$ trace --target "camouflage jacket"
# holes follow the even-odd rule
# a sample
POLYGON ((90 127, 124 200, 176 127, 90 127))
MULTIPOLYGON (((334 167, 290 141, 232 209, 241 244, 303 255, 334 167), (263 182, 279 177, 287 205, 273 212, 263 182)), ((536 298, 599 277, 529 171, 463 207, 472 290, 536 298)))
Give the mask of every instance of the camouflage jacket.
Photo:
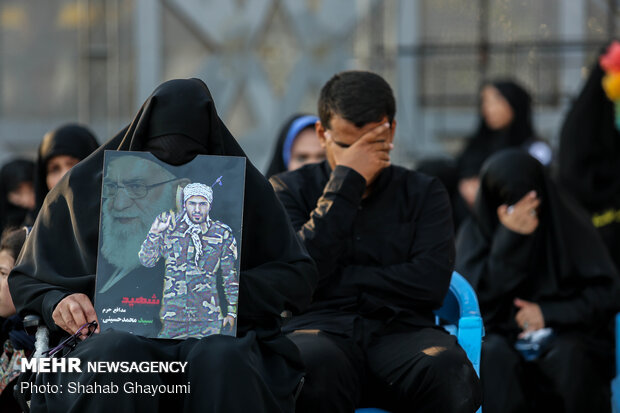
POLYGON ((220 319, 228 314, 236 317, 236 309, 238 293, 238 276, 236 267, 237 253, 237 245, 231 229, 223 223, 209 219, 207 223, 202 224, 200 237, 203 253, 198 260, 198 266, 195 261, 195 248, 190 233, 185 234, 189 226, 181 217, 176 223, 159 234, 149 233, 143 244, 139 253, 140 262, 146 267, 153 267, 163 255, 166 264, 161 314, 162 319, 174 321, 203 321, 220 319), (217 282, 221 282, 222 298, 218 293, 217 282))

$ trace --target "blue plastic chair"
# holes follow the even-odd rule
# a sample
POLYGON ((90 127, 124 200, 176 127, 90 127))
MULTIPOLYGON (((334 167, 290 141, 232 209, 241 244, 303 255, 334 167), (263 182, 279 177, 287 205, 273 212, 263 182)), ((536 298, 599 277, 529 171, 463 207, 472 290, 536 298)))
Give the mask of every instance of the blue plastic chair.
MULTIPOLYGON (((479 375, 481 348, 484 330, 477 297, 473 289, 467 280, 461 275, 455 271, 452 276, 448 293, 445 298, 442 307, 435 312, 438 324, 441 324, 447 331, 456 336, 459 343, 466 353, 476 372, 479 375)), ((356 410, 356 413, 390 413, 384 410, 376 408, 361 408, 356 410)), ((620 318, 618 318, 616 323, 620 323, 620 318)), ((481 413, 481 408, 476 412, 481 413)))
POLYGON ((473 289, 469 283, 462 275, 455 271, 452 275, 449 291, 444 300, 442 307, 435 312, 438 324, 442 324, 444 328, 452 334, 456 336, 460 345, 464 350, 475 369, 476 373, 480 376, 480 359, 482 340, 484 333, 483 322, 480 313, 478 299, 473 289))
POLYGON ((612 381, 611 385, 612 395, 612 408, 614 413, 620 413, 620 313, 616 315, 615 323, 616 365, 616 377, 612 381))

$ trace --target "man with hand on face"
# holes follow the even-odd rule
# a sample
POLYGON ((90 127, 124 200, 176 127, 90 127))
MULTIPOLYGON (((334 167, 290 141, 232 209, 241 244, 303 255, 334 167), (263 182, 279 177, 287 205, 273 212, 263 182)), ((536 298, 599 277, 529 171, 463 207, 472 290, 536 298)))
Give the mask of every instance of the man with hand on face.
POLYGON ((139 252, 140 262, 146 267, 154 267, 161 256, 165 257, 166 264, 162 307, 160 314, 162 322, 162 329, 159 334, 158 338, 173 338, 200 337, 218 333, 227 326, 233 328, 235 321, 239 283, 236 269, 237 245, 231 229, 226 225, 209 217, 213 196, 212 187, 199 183, 191 183, 183 188, 184 211, 176 219, 172 214, 164 212, 156 218, 139 252), (218 293, 218 273, 221 273, 222 289, 226 298, 225 303, 221 302, 218 293))
POLYGON ((297 412, 350 412, 361 405, 373 405, 394 411, 439 412, 475 412, 480 403, 479 381, 471 364, 453 336, 436 327, 433 311, 441 306, 449 285, 454 262, 454 243, 450 204, 446 191, 438 180, 391 164, 390 158, 395 130, 395 101, 391 88, 383 78, 371 72, 349 71, 334 75, 321 90, 318 107, 320 120, 316 124, 316 131, 327 155, 326 161, 272 177, 271 182, 287 211, 294 227, 319 269, 319 284, 310 306, 305 312, 294 315, 284 328, 300 350, 306 366, 306 383, 297 402, 297 412))

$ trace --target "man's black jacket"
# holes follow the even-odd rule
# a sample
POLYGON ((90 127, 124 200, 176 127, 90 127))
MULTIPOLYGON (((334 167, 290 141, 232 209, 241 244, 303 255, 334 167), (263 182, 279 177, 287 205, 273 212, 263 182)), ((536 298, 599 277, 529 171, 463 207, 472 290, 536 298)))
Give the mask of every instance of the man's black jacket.
POLYGON ((365 179, 350 167, 338 166, 332 171, 328 163, 324 162, 272 177, 271 181, 295 228, 318 267, 320 280, 311 305, 305 313, 340 311, 356 313, 375 318, 390 319, 396 318, 411 324, 421 326, 434 324, 433 310, 441 306, 449 285, 455 257, 453 229, 449 199, 444 187, 437 179, 396 166, 390 166, 382 172, 372 186, 370 195, 364 198, 365 179))

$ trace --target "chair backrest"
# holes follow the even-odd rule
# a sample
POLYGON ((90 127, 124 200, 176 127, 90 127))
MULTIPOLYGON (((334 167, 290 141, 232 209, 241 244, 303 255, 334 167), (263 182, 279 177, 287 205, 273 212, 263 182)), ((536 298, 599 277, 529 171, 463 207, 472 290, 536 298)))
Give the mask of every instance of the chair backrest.
POLYGON ((464 277, 455 271, 452 275, 449 290, 445 298, 441 308, 435 311, 439 323, 440 321, 448 331, 457 336, 458 342, 465 351, 476 371, 479 375, 480 358, 482 339, 484 335, 484 330, 477 297, 472 287, 464 277))
POLYGON ((451 280, 449 290, 440 309, 436 310, 435 314, 443 320, 450 323, 457 324, 460 319, 464 317, 481 317, 479 307, 477 296, 469 282, 458 272, 454 271, 451 280))

